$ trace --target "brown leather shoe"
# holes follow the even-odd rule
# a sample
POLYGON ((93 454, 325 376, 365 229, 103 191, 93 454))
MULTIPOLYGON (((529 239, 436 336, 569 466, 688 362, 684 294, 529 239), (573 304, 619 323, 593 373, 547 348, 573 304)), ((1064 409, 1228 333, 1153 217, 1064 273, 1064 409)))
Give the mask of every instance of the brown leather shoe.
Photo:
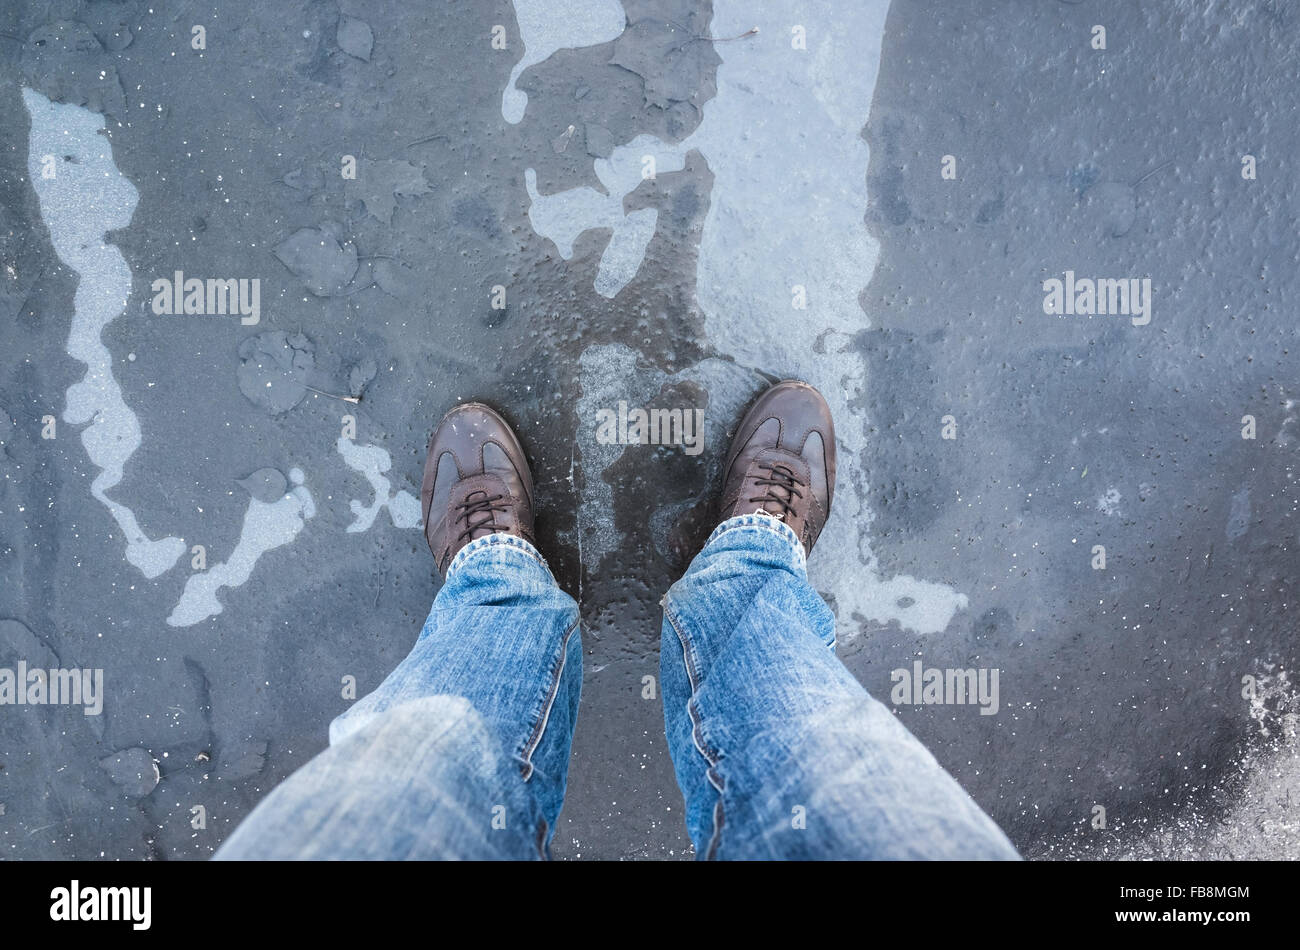
POLYGON ((784 521, 800 537, 806 553, 811 551, 829 515, 835 480, 836 454, 834 431, 829 407, 820 392, 805 382, 788 380, 777 383, 759 396, 742 421, 733 440, 724 473, 720 519, 761 512, 784 521))
POLYGON ((523 447, 506 421, 490 408, 477 402, 457 405, 445 415, 430 440, 421 493, 425 536, 443 577, 455 553, 471 541, 497 532, 519 536, 533 543, 533 482, 523 447))

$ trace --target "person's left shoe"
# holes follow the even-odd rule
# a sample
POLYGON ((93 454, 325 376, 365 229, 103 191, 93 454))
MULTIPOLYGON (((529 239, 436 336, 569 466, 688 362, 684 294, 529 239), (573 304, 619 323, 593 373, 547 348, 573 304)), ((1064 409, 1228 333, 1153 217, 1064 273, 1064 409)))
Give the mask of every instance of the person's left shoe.
POLYGON ((721 520, 743 515, 760 514, 782 521, 799 537, 806 553, 810 553, 829 516, 836 476, 836 444, 830 408, 822 394, 810 384, 795 380, 785 380, 770 387, 755 401, 742 420, 734 438, 724 470, 724 483, 720 508, 721 520))
POLYGON ((497 413, 481 403, 465 403, 447 412, 430 440, 421 493, 424 532, 442 577, 456 554, 470 541, 496 533, 512 534, 534 544, 533 483, 525 452, 508 423, 497 413))

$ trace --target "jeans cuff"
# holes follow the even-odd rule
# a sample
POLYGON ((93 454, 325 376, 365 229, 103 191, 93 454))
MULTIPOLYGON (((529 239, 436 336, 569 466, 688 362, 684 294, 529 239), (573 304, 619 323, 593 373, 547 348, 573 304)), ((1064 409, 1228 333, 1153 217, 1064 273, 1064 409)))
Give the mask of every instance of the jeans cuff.
POLYGON ((549 566, 544 558, 534 545, 523 538, 516 535, 498 532, 474 540, 465 545, 455 556, 448 568, 445 580, 450 580, 454 573, 461 569, 467 561, 485 551, 500 550, 516 551, 534 561, 550 574, 549 566))
POLYGON ((753 513, 733 517, 722 522, 713 531, 704 545, 705 550, 717 539, 729 531, 744 529, 756 529, 770 531, 789 543, 791 550, 791 566, 806 574, 807 554, 799 537, 790 527, 781 520, 769 515, 753 513))

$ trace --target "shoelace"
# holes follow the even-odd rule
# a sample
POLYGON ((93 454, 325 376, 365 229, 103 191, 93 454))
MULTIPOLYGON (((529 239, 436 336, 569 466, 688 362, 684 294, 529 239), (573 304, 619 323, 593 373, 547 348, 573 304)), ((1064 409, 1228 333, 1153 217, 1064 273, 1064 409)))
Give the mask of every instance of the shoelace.
POLYGON ((487 529, 491 532, 497 531, 494 513, 499 512, 504 513, 510 510, 510 506, 495 504, 503 499, 504 495, 490 495, 485 491, 479 490, 470 493, 457 507, 459 514, 457 520, 463 520, 467 527, 459 534, 458 541, 473 540, 477 532, 487 529))
POLYGON ((758 467, 768 472, 768 477, 754 479, 755 486, 768 486, 768 491, 761 495, 748 499, 752 503, 757 502, 762 503, 765 512, 783 520, 793 512, 792 504, 795 499, 802 497, 802 493, 797 489, 803 484, 792 468, 782 463, 760 463, 758 467), (769 503, 776 506, 781 510, 777 512, 768 510, 769 503), (777 488, 785 491, 785 498, 777 494, 777 488))

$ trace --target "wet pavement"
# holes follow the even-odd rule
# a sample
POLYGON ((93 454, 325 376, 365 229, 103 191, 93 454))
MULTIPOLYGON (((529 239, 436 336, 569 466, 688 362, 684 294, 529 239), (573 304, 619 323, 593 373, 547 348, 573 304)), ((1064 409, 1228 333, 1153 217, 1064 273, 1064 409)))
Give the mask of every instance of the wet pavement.
POLYGON ((1285 3, 937 3, 637 2, 150 4, 10 3, 0 22, 0 667, 103 669, 103 713, 64 706, 0 707, 0 853, 7 857, 197 858, 207 856, 272 787, 326 745, 327 722, 380 682, 411 646, 438 584, 415 503, 428 431, 456 400, 487 400, 516 424, 535 467, 540 546, 585 617, 583 698, 556 858, 690 858, 657 695, 659 600, 707 533, 723 452, 744 405, 770 380, 798 375, 820 386, 835 409, 842 469, 833 513, 809 572, 836 612, 841 655, 862 684, 896 711, 1029 857, 1299 857, 1295 602, 1300 553, 1296 236, 1300 12, 1285 3), (659 407, 701 421, 701 443, 627 444, 601 436, 599 418, 659 407), (997 671, 994 703, 918 702, 925 670, 997 671))

